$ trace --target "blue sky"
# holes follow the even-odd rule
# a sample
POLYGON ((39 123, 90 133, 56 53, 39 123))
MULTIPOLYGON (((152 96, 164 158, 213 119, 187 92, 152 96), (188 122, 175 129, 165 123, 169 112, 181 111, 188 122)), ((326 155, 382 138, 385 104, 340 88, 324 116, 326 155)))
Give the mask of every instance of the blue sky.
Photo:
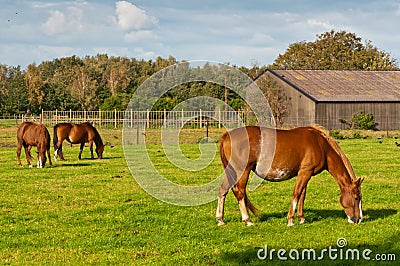
POLYGON ((318 1, 314 0, 302 1, 277 0, 273 1, 241 1, 237 0, 223 1, 204 0, 200 1, 176 0, 157 1, 153 0, 122 1, 88 0, 41 1, 13 0, 0 0, 0 64, 25 67, 32 62, 39 64, 43 61, 66 56, 76 55, 80 57, 102 53, 114 56, 134 57, 140 59, 153 59, 159 56, 166 58, 171 54, 178 60, 207 60, 243 66, 251 66, 254 62, 264 66, 270 64, 287 49, 290 43, 301 41, 314 41, 317 34, 332 30, 344 30, 355 33, 365 41, 370 39, 373 45, 387 52, 400 61, 400 0, 366 1, 318 1))

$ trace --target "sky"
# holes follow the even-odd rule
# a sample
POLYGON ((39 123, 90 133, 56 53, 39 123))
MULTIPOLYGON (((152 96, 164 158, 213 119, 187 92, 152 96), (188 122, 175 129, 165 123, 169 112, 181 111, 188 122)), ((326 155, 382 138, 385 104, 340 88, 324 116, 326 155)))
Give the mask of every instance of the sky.
POLYGON ((0 64, 25 68, 32 63, 40 64, 41 62, 74 55, 81 57, 102 54, 149 60, 160 56, 167 59, 170 55, 179 60, 207 60, 239 66, 249 67, 255 64, 260 66, 272 64, 279 54, 283 54, 291 43, 302 41, 315 41, 317 35, 330 30, 353 32, 364 41, 371 40, 372 44, 400 61, 400 0, 332 1, 310 0, 303 1, 275 0, 266 1, 258 0, 228 0, 217 1, 211 0, 192 1, 186 0, 130 0, 124 1, 88 0, 38 1, 18 0, 0 0, 0 64))

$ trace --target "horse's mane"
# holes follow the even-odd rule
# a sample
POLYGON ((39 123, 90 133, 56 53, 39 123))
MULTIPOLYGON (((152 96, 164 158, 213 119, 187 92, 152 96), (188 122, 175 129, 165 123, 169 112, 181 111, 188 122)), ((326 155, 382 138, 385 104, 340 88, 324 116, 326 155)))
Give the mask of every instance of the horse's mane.
POLYGON ((316 130, 327 140, 330 145, 342 159, 343 162, 352 180, 353 181, 357 180, 354 170, 348 158, 343 151, 335 139, 334 139, 327 134, 325 129, 321 126, 317 125, 313 125, 312 128, 316 130))
POLYGON ((93 124, 89 122, 85 122, 88 123, 95 133, 95 138, 94 140, 99 142, 95 144, 97 145, 95 146, 99 145, 103 145, 103 142, 99 133, 96 128, 92 125, 93 124))

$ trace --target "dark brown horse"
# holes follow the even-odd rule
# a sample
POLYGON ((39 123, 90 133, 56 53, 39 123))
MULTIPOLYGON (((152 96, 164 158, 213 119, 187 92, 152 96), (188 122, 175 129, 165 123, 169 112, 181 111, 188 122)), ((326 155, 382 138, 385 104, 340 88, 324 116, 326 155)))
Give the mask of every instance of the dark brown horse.
POLYGON ((99 159, 101 160, 104 149, 104 145, 100 136, 96 128, 92 126, 92 124, 88 122, 85 122, 81 124, 67 123, 60 123, 54 126, 54 136, 53 140, 54 146, 54 159, 57 160, 57 155, 59 155, 62 161, 64 160, 64 156, 62 152, 62 143, 65 139, 72 144, 76 144, 80 143, 80 151, 78 157, 80 160, 85 143, 88 143, 90 150, 92 159, 94 158, 93 151, 93 141, 96 146, 96 152, 99 159))
POLYGON ((45 166, 47 158, 46 157, 46 151, 49 158, 49 164, 52 165, 52 162, 50 156, 50 135, 46 127, 42 124, 36 124, 32 122, 23 122, 19 127, 17 131, 17 135, 18 143, 17 151, 18 165, 22 166, 20 158, 21 150, 22 146, 24 147, 27 161, 29 167, 31 167, 30 163, 33 158, 30 153, 31 146, 36 146, 38 151, 38 158, 37 167, 42 168, 45 166))
POLYGON ((257 211, 246 195, 246 187, 251 170, 265 180, 277 182, 287 180, 293 177, 297 176, 291 203, 287 217, 289 226, 294 225, 294 214, 298 205, 298 215, 301 224, 305 222, 303 210, 307 184, 311 177, 325 170, 331 174, 339 185, 341 193, 340 202, 344 209, 350 223, 358 223, 362 222, 361 185, 363 179, 357 179, 350 162, 335 140, 326 135, 319 127, 305 127, 288 130, 278 130, 251 126, 253 127, 238 128, 224 134, 220 141, 220 156, 226 175, 219 188, 218 205, 216 216, 219 225, 223 225, 224 207, 225 198, 231 187, 238 201, 243 220, 248 225, 252 225, 247 209, 248 207, 255 215, 257 211))

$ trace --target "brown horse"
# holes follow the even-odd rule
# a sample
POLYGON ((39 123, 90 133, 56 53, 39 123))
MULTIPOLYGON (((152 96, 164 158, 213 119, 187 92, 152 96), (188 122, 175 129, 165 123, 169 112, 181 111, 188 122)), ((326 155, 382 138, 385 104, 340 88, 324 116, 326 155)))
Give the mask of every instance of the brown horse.
POLYGON ((88 122, 85 122, 81 124, 67 123, 60 123, 54 126, 54 137, 53 141, 54 147, 54 159, 57 160, 57 155, 59 155, 62 161, 64 160, 64 156, 62 152, 62 143, 65 139, 72 144, 76 144, 80 143, 80 151, 78 157, 80 160, 85 143, 88 143, 90 150, 92 159, 94 158, 93 151, 93 141, 96 146, 96 152, 99 159, 101 160, 104 149, 104 145, 100 136, 96 128, 92 126, 92 124, 88 122))
POLYGON ((17 131, 17 136, 18 142, 17 153, 18 165, 22 166, 20 158, 21 150, 22 146, 24 147, 27 161, 29 167, 31 167, 30 163, 33 158, 30 153, 31 146, 36 146, 38 151, 38 157, 37 168, 44 168, 47 159, 46 156, 46 151, 49 158, 49 164, 52 165, 52 162, 50 156, 50 135, 46 127, 42 124, 36 124, 32 122, 23 122, 19 127, 17 131))
POLYGON ((224 134, 220 141, 220 156, 226 175, 219 188, 218 205, 216 216, 218 225, 223 225, 224 208, 225 198, 231 187, 238 201, 243 220, 248 225, 252 225, 247 209, 248 208, 256 215, 258 210, 251 203, 246 194, 246 187, 251 170, 265 180, 276 182, 287 180, 293 177, 297 176, 291 203, 287 217, 289 226, 294 225, 294 214, 298 205, 298 215, 301 224, 305 222, 303 210, 307 184, 311 177, 325 170, 331 174, 339 185, 341 193, 340 202, 344 209, 350 223, 358 223, 362 222, 361 185, 363 179, 357 179, 350 162, 335 140, 326 135, 319 127, 303 127, 290 130, 278 130, 253 126, 233 130, 224 134), (267 151, 272 149, 272 152, 267 151))

